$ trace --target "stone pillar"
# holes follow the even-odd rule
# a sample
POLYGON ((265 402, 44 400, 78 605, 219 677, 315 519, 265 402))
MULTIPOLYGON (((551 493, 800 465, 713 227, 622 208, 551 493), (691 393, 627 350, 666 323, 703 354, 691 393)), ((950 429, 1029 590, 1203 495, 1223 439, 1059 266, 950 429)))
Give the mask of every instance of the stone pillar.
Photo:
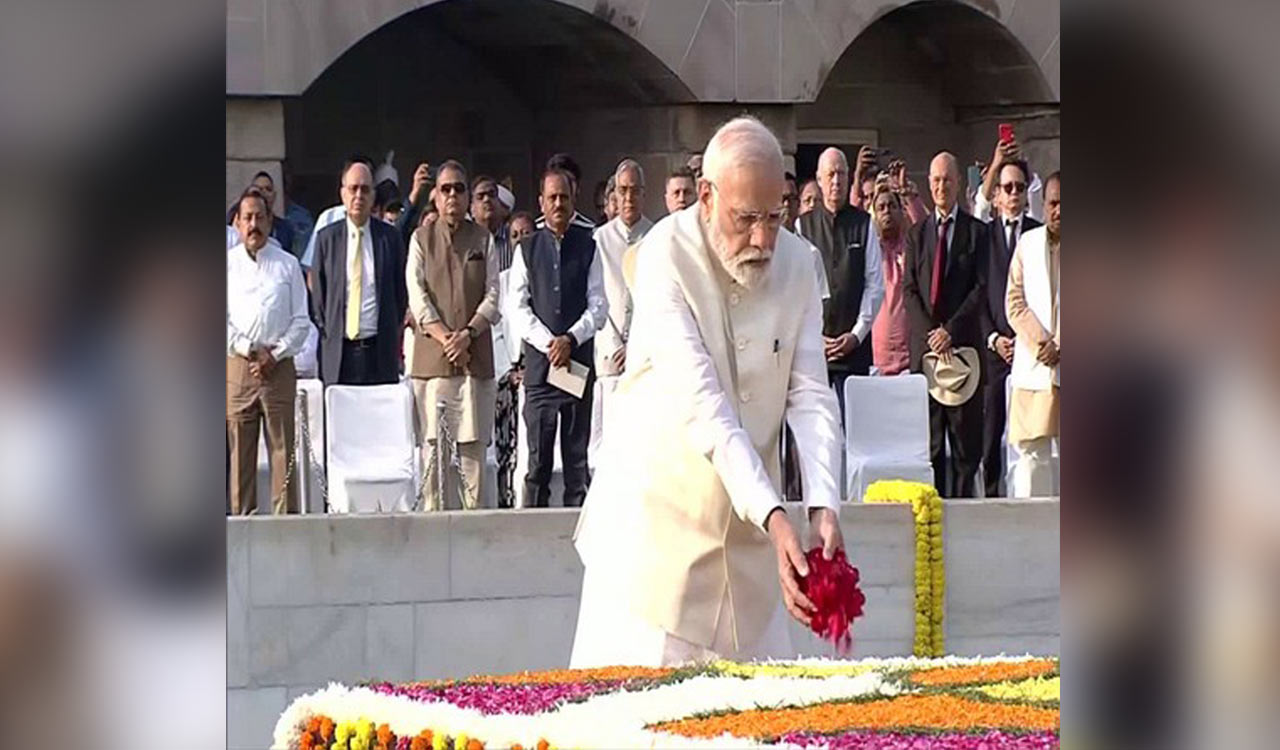
POLYGON ((265 170, 272 175, 276 189, 276 204, 273 208, 274 214, 283 215, 284 188, 281 171, 285 150, 283 100, 276 98, 255 98, 227 97, 226 102, 226 205, 230 206, 250 182, 256 171, 265 170))

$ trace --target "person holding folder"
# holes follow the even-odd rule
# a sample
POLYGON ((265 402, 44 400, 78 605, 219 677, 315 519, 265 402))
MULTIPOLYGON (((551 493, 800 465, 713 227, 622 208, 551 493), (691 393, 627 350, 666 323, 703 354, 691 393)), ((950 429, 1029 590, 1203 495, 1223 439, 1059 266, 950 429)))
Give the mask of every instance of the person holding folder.
POLYGON ((560 427, 565 507, 581 507, 590 482, 587 455, 591 429, 594 337, 606 322, 607 310, 601 262, 591 231, 572 224, 577 186, 573 177, 562 169, 547 169, 540 182, 539 205, 545 217, 545 225, 521 241, 513 258, 510 284, 515 303, 513 311, 514 324, 523 334, 525 404, 524 413, 529 439, 529 460, 525 483, 526 506, 548 507, 557 421, 560 427))

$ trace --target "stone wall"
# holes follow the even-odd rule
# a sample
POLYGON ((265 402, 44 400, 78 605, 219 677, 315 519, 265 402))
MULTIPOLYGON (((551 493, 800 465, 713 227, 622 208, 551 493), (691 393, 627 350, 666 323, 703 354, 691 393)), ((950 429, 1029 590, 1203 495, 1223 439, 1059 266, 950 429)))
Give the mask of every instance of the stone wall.
MULTIPOLYGON (((227 521, 228 559, 227 691, 229 748, 265 748, 276 718, 291 699, 334 680, 349 682, 372 679, 402 681, 564 666, 569 661, 583 570, 570 541, 578 515, 573 509, 357 517, 308 516, 231 519, 227 521)), ((1000 502, 958 501, 947 503, 944 541, 948 576, 946 622, 948 651, 960 654, 1059 653, 1059 503, 1055 501, 1000 502)), ((855 656, 910 654, 913 623, 913 528, 907 507, 851 504, 842 509, 842 524, 851 556, 862 573, 868 612, 855 628, 855 656)), ((793 623, 793 641, 802 654, 827 655, 830 650, 793 623)))
POLYGON ((286 155, 283 104, 281 100, 266 99, 228 98, 226 102, 226 182, 225 205, 229 207, 251 182, 254 174, 263 170, 272 174, 277 190, 276 204, 273 208, 277 216, 284 211, 280 196, 281 176, 281 162, 286 155))

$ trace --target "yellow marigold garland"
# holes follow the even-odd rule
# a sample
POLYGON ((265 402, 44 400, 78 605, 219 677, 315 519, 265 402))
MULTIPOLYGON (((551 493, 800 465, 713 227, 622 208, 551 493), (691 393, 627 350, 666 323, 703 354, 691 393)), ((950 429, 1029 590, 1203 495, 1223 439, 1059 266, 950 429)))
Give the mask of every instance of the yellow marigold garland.
POLYGON ((913 653, 920 657, 938 657, 944 655, 943 615, 945 599, 945 575, 943 557, 942 522, 942 502, 935 488, 928 484, 898 480, 875 481, 868 487, 864 496, 864 503, 897 504, 911 504, 915 527, 915 633, 913 653))

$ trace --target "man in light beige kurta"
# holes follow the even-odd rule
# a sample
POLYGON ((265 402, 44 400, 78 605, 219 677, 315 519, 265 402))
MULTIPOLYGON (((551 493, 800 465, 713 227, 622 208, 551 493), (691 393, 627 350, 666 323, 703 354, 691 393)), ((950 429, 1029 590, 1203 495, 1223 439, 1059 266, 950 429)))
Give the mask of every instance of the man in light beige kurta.
POLYGON ((781 503, 780 440, 784 421, 796 436, 813 544, 829 556, 844 545, 837 517, 840 432, 836 399, 828 386, 821 336, 821 305, 808 246, 782 228, 783 158, 776 138, 757 120, 741 117, 722 127, 707 146, 707 177, 699 182, 697 203, 658 222, 645 238, 633 295, 635 313, 625 370, 616 393, 617 416, 605 438, 575 540, 586 570, 570 666, 577 667, 672 664, 705 659, 787 658, 795 655, 787 627, 787 612, 806 625, 813 608, 796 583, 807 571, 802 544, 781 503))
POLYGON ((1017 335, 1011 378, 1013 387, 1010 403, 1008 440, 1019 452, 1014 468, 1010 494, 1016 497, 1050 496, 1056 491, 1052 463, 1052 441, 1059 436, 1060 379, 1059 374, 1060 348, 1060 178, 1056 173, 1046 181, 1045 194, 1046 225, 1024 233, 1011 261, 1006 294, 1006 310, 1010 323, 1017 335))
POLYGON ((497 395, 490 328, 499 321, 497 259, 492 235, 485 228, 465 218, 468 195, 465 171, 455 162, 446 162, 439 170, 435 201, 441 218, 417 230, 410 241, 406 275, 415 336, 409 368, 418 416, 425 478, 422 493, 423 507, 432 510, 457 507, 451 499, 461 494, 461 506, 472 510, 482 505, 486 448, 493 436, 497 395), (456 445, 463 486, 458 488, 459 471, 452 468, 453 456, 446 448, 443 455, 446 465, 443 496, 438 473, 438 407, 442 401, 449 440, 456 445))

